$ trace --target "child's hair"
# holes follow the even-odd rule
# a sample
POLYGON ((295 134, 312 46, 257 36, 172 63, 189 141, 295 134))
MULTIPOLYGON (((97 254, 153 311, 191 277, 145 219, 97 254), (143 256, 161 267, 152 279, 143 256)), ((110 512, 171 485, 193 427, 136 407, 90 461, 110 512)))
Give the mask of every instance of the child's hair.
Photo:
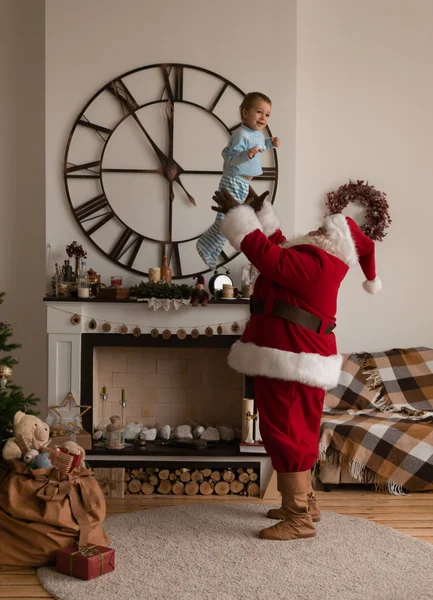
POLYGON ((249 110, 253 104, 257 100, 261 100, 268 103, 272 106, 272 102, 269 97, 262 93, 258 92, 251 92, 246 94, 239 108, 242 117, 242 110, 244 109, 249 110))

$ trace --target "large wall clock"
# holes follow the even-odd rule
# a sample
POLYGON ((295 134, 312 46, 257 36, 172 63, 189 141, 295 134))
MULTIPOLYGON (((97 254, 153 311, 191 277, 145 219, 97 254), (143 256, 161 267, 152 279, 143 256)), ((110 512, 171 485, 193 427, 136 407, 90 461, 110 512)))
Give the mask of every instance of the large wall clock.
MULTIPOLYGON (((73 125, 67 142, 64 160, 64 179, 67 197, 74 217, 84 233, 107 258, 132 272, 147 276, 148 268, 161 265, 162 255, 168 255, 174 278, 179 279, 209 271, 198 255, 195 247, 197 239, 213 221, 215 214, 211 209, 213 192, 217 187, 222 171, 221 152, 230 134, 239 124, 239 106, 244 95, 241 89, 224 77, 203 68, 184 64, 155 64, 132 70, 117 77, 98 90, 80 112, 73 125)), ((272 203, 275 197, 278 177, 277 151, 271 150, 264 154, 262 160, 263 174, 251 183, 258 193, 269 189, 272 203)), ((227 242, 219 259, 221 266, 231 260, 238 254, 227 242)), ((269 127, 265 134, 272 136, 269 127)))

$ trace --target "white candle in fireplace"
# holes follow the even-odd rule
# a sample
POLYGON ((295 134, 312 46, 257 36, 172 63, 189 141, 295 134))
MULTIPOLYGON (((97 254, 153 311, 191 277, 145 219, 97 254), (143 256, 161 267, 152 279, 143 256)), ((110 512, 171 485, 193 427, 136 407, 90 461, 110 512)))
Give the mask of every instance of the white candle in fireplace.
POLYGON ((121 395, 121 409, 122 425, 125 426, 126 426, 125 420, 126 404, 126 396, 125 389, 122 388, 121 395))

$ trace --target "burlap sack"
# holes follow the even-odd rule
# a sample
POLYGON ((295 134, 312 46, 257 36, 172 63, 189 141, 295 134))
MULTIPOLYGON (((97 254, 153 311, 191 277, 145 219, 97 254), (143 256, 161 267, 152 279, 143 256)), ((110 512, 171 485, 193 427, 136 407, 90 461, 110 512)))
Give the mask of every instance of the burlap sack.
POLYGON ((54 563, 55 551, 69 546, 91 544, 106 546, 109 542, 102 525, 106 514, 106 506, 104 496, 91 470, 81 466, 66 474, 61 472, 57 468, 29 469, 25 463, 17 460, 7 462, 8 471, 0 479, 0 565, 39 566, 54 563))

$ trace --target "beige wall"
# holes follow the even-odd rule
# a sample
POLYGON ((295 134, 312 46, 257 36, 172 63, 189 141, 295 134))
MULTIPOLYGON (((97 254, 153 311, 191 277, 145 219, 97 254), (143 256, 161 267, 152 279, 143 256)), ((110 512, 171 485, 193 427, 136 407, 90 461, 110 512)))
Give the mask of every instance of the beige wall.
POLYGON ((13 341, 22 344, 23 348, 13 353, 21 364, 14 368, 14 382, 23 387, 26 395, 33 393, 46 402, 46 325, 45 310, 42 302, 45 286, 45 141, 44 133, 45 117, 45 4, 43 0, 31 1, 1 0, 0 5, 0 211, 0 289, 8 294, 0 308, 0 319, 15 323, 13 341))
POLYGON ((377 245, 377 266, 385 289, 374 298, 361 289, 363 278, 360 268, 353 269, 343 283, 339 300, 337 337, 340 351, 378 350, 415 345, 433 345, 433 323, 431 307, 433 280, 431 264, 433 203, 431 196, 431 183, 433 139, 433 81, 431 76, 433 4, 430 0, 328 0, 324 1, 302 0, 298 5, 298 45, 296 173, 296 230, 313 229, 323 214, 326 193, 351 179, 364 179, 387 194, 393 223, 385 240, 377 245))

